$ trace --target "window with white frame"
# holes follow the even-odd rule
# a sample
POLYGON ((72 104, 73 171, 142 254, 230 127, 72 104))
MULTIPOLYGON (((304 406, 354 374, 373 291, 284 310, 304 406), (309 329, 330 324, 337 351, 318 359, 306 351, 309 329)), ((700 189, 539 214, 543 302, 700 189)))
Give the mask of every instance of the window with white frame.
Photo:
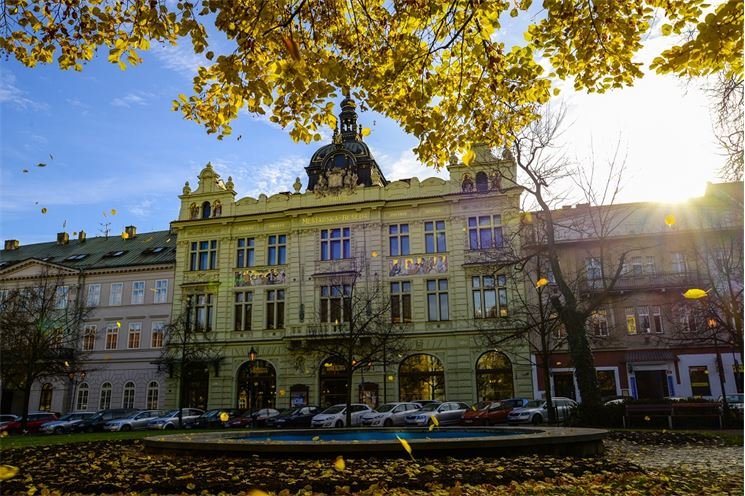
POLYGON ((608 313, 605 308, 599 308, 594 312, 590 315, 589 320, 590 328, 594 336, 599 337, 605 337, 609 335, 609 326, 608 313))
POLYGON ((391 312, 392 322, 399 323, 411 322, 412 317, 411 304, 412 293, 411 290, 411 281, 398 281, 390 283, 391 312))
POLYGON ((409 224, 395 224, 393 225, 389 225, 388 229, 389 233, 389 256, 402 256, 410 254, 409 231, 409 224))
POLYGON ((711 391, 708 368, 705 366, 689 366, 689 377, 691 385, 691 392, 694 397, 709 396, 711 395, 711 391))
POLYGON ((122 408, 134 408, 135 396, 135 386, 134 382, 130 381, 124 385, 122 401, 122 408))
POLYGON ((214 323, 214 295, 210 293, 204 293, 202 294, 195 294, 190 296, 190 303, 193 309, 193 318, 192 320, 194 328, 198 331, 211 331, 214 323))
POLYGON ((118 337, 119 327, 115 324, 109 324, 106 329, 105 348, 107 350, 113 350, 117 349, 118 341, 118 337))
POLYGON ((347 227, 342 228, 326 229, 322 229, 320 233, 321 247, 321 260, 338 260, 351 258, 351 228, 347 227))
POLYGON ((428 321, 444 321, 449 320, 448 279, 434 279, 426 281, 428 321))
POLYGON ((128 336, 127 343, 128 341, 128 349, 140 349, 141 335, 142 325, 138 322, 133 322, 129 323, 128 336))
POLYGON ((638 319, 637 324, 638 324, 637 328, 641 330, 641 332, 647 334, 651 332, 651 321, 648 306, 637 306, 638 319))
POLYGON ((82 343, 82 351, 93 351, 95 344, 95 340, 97 329, 96 325, 89 324, 84 326, 83 338, 82 343))
POLYGON ((146 404, 146 409, 157 409, 159 400, 159 386, 157 382, 151 381, 148 385, 147 391, 146 404))
POLYGON ((78 386, 77 394, 76 407, 76 411, 86 411, 88 406, 89 392, 89 387, 87 383, 83 383, 78 386))
POLYGON ((164 321, 153 321, 151 327, 151 348, 162 348, 164 339, 164 321))
POLYGON ((679 274, 683 274, 687 273, 687 262, 686 257, 684 252, 671 252, 671 269, 673 273, 679 274))
POLYGON ((646 263, 644 269, 644 273, 648 275, 655 275, 656 273, 656 268, 655 257, 653 256, 647 256, 646 259, 646 263))
POLYGON ((652 314, 652 328, 655 333, 660 334, 664 332, 661 312, 661 308, 658 306, 651 306, 652 314))
POLYGON ((285 292, 282 288, 277 290, 268 290, 266 293, 266 327, 269 329, 279 329, 284 328, 284 314, 285 292))
POLYGON ((112 283, 110 287, 110 292, 109 305, 112 306, 118 305, 122 305, 123 283, 112 283))
POLYGON ((161 280, 156 280, 154 290, 154 304, 167 303, 168 299, 168 279, 163 279, 161 280))
POLYGON ((494 248, 498 248, 503 246, 503 235, 501 221, 501 215, 485 215, 487 216, 468 217, 469 250, 482 250, 494 248))
POLYGON ((686 306, 682 306, 680 309, 680 313, 679 317, 681 330, 685 333, 689 333, 696 332, 698 327, 698 320, 696 317, 696 313, 692 307, 686 306))
POLYGON ((236 267, 242 268, 249 267, 253 267, 255 264, 255 238, 241 238, 237 240, 236 261, 236 267))
POLYGON ((602 260, 598 257, 589 257, 585 259, 585 263, 586 277, 588 282, 592 287, 596 287, 602 279, 602 260))
POLYGON ((494 276, 483 275, 483 276, 471 276, 472 301, 474 312, 474 318, 483 318, 506 317, 509 315, 508 306, 508 300, 506 284, 507 278, 503 275, 494 276))
POLYGON ((94 307, 100 305, 101 285, 99 284, 88 284, 87 294, 86 305, 90 307, 94 307))
POLYGON ((320 286, 320 321, 323 323, 332 323, 349 322, 352 310, 351 305, 351 294, 352 288, 350 284, 332 284, 320 286))
POLYGON ((69 288, 66 286, 59 286, 55 288, 55 296, 54 309, 63 309, 67 307, 68 303, 69 288))
POLYGON ((239 331, 246 331, 251 330, 252 321, 253 299, 253 291, 242 291, 240 292, 236 292, 234 298, 234 330, 239 331))
POLYGON ((637 335, 637 326, 636 317, 635 313, 634 308, 626 308, 625 311, 626 324, 627 334, 632 335, 637 335))
POLYGON ((425 253, 441 253, 447 251, 446 234, 446 225, 444 220, 432 221, 424 222, 425 243, 425 253))
POLYGON ((194 271, 211 270, 217 268, 217 240, 204 240, 200 241, 191 242, 190 249, 190 270, 194 271))
MULTIPOLYGON (((644 264, 643 263, 643 256, 632 256, 631 259, 631 275, 635 277, 639 277, 643 275, 644 264)), ((589 272, 588 274, 588 280, 589 278, 589 272)))
POLYGON ((131 302, 133 304, 144 304, 145 286, 145 281, 134 281, 132 285, 132 289, 131 302))
POLYGON ((112 390, 112 386, 110 382, 105 382, 101 387, 100 391, 99 406, 99 410, 102 410, 111 408, 112 390))
POLYGON ((280 235, 271 235, 267 237, 267 265, 282 265, 286 264, 287 250, 287 237, 284 233, 280 235))

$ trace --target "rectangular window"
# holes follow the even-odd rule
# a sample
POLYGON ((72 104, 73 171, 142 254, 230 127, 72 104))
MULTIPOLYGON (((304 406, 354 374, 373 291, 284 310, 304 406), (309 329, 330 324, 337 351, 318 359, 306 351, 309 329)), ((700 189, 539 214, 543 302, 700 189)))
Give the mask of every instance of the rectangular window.
POLYGON ((602 263, 600 258, 596 257, 589 257, 585 259, 587 281, 594 285, 595 281, 600 281, 602 278, 602 263))
POLYGON ((88 287, 86 305, 90 307, 98 306, 100 304, 101 284, 90 284, 88 287))
POLYGON ((90 351, 94 350, 97 327, 96 325, 85 325, 83 334, 82 349, 84 351, 90 351))
POLYGON ((214 309, 214 302, 213 294, 208 293, 206 294, 197 294, 190 296, 191 303, 193 304, 193 315, 194 329, 197 331, 211 331, 213 327, 214 309))
POLYGON ((252 314, 253 292, 249 291, 237 292, 234 297, 235 301, 234 308, 234 329, 237 331, 246 331, 251 330, 252 314))
POLYGON ((392 322, 396 323, 411 322, 411 281, 402 281, 390 283, 391 309, 392 322))
POLYGON ((272 235, 268 236, 267 243, 268 248, 267 251, 267 265, 282 265, 286 264, 287 249, 286 245, 287 241, 287 235, 272 235))
POLYGON ((132 287, 131 304, 144 304, 145 286, 145 281, 134 281, 132 287))
POLYGON ((192 242, 190 252, 190 271, 203 270, 211 270, 216 268, 217 264, 217 240, 207 240, 203 241, 192 242))
POLYGON ((151 348, 162 348, 164 339, 164 323, 161 321, 153 321, 151 328, 151 348))
POLYGON ((506 282, 506 276, 500 274, 496 279, 492 276, 472 276, 471 280, 472 290, 472 300, 474 311, 474 318, 493 318, 498 316, 505 317, 509 316, 506 282))
POLYGON ((445 220, 439 220, 437 221, 424 222, 425 242, 425 249, 426 253, 441 253, 447 251, 446 242, 445 220))
POLYGON ((671 252, 671 268, 673 273, 679 274, 683 274, 687 272, 687 264, 686 260, 685 253, 681 252, 671 252))
POLYGON ((649 308, 647 306, 637 307, 638 317, 638 329, 640 329, 642 333, 647 333, 647 334, 651 332, 651 324, 649 312, 649 308))
POLYGON ((118 328, 117 324, 111 324, 107 326, 106 334, 105 347, 106 350, 113 350, 117 349, 118 343, 118 328))
POLYGON ((105 383, 102 387, 100 393, 99 410, 109 409, 111 406, 112 388, 110 383, 105 383))
POLYGON ((709 373, 706 366, 689 366, 689 376, 691 384, 692 396, 711 396, 711 390, 709 380, 709 373))
POLYGON ((147 389, 146 408, 149 409, 158 409, 159 393, 159 389, 157 383, 151 382, 147 389))
POLYGON ((67 308, 68 302, 69 288, 66 286, 59 286, 55 288, 55 298, 54 309, 62 309, 67 308))
POLYGON ((255 242, 254 238, 242 238, 237 240, 236 267, 242 268, 247 267, 253 267, 255 264, 255 242))
POLYGON ((428 317, 428 321, 442 321, 449 320, 448 279, 426 280, 427 293, 428 317))
POLYGON ((658 306, 654 306, 652 309, 652 320, 653 328, 654 332, 660 334, 664 332, 663 325, 662 326, 661 308, 658 306))
POLYGON ((83 383, 78 389, 77 396, 76 411, 87 411, 88 402, 89 390, 87 385, 83 383))
POLYGON ((598 309, 591 315, 589 321, 593 335, 599 337, 604 337, 609 335, 608 315, 606 309, 598 309))
POLYGON ((110 290, 110 295, 109 306, 119 305, 123 304, 122 303, 122 299, 123 289, 124 283, 112 283, 110 290))
POLYGON ((646 259, 646 263, 644 269, 644 273, 648 275, 652 275, 656 274, 656 268, 655 257, 653 256, 647 256, 646 259))
POLYGON ((597 370, 596 373, 599 391, 602 398, 611 398, 617 396, 617 389, 616 385, 615 374, 613 370, 597 370))
POLYGON ((397 224, 389 226, 389 252, 390 256, 401 256, 410 254, 409 237, 409 224, 397 224))
POLYGON ((351 315, 351 284, 337 284, 335 285, 325 285, 320 287, 320 321, 324 323, 330 323, 349 322, 351 315))
POLYGON ((626 308, 625 311, 626 323, 627 333, 630 335, 636 335, 637 333, 636 318, 635 313, 633 308, 626 308))
POLYGON ((638 277, 642 275, 644 267, 643 260, 642 256, 633 256, 631 259, 631 272, 634 277, 638 277))
POLYGON ((267 328, 272 329, 279 329, 284 328, 284 309, 285 291, 280 289, 281 290, 270 290, 266 292, 266 314, 267 328))
POLYGON ((344 228, 326 229, 321 230, 321 260, 338 260, 351 258, 351 230, 348 226, 344 228))
POLYGON ((135 391, 133 383, 128 383, 124 388, 123 395, 122 408, 134 408, 134 403, 135 391))
POLYGON ((128 349, 140 349, 141 331, 142 327, 141 323, 130 323, 128 331, 128 349))
POLYGON ((696 315, 692 308, 686 307, 681 308, 680 323, 682 329, 684 333, 696 332, 697 328, 696 315))
POLYGON ((154 297, 154 304, 167 303, 168 299, 168 279, 162 280, 155 280, 154 297))
POLYGON ((503 238, 501 220, 501 215, 494 215, 490 216, 468 217, 469 250, 481 250, 493 248, 498 248, 503 246, 503 238))

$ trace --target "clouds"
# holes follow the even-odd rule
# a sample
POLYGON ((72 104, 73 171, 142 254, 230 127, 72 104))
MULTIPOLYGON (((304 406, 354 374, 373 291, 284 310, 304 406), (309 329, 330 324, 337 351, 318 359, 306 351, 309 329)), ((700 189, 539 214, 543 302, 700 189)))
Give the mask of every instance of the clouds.
POLYGON ((0 72, 0 103, 4 104, 8 104, 23 110, 44 110, 48 108, 47 103, 40 102, 27 97, 27 93, 16 86, 16 79, 15 75, 6 71, 0 72))
POLYGON ((304 167, 308 165, 309 159, 304 157, 293 155, 294 156, 281 157, 269 163, 257 164, 251 164, 247 162, 222 159, 214 159, 211 163, 223 180, 227 180, 228 176, 232 176, 237 192, 237 198, 248 196, 256 198, 261 194, 269 196, 280 192, 293 191, 292 186, 296 177, 300 177, 304 184, 307 182, 304 167))
POLYGON ((182 45, 162 45, 154 44, 151 49, 152 53, 158 58, 167 69, 174 71, 184 77, 190 79, 195 76, 199 67, 208 63, 207 59, 200 55, 194 53, 193 49, 190 44, 186 43, 182 45))
POLYGON ((140 91, 132 92, 122 97, 115 98, 111 101, 111 105, 124 108, 129 108, 136 105, 145 107, 154 96, 153 94, 140 91))

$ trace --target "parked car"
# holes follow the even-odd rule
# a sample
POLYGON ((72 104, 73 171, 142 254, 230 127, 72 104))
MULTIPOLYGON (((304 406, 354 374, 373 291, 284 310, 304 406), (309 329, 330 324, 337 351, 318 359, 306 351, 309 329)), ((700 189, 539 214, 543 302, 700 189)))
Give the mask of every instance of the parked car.
POLYGON ((488 401, 479 403, 474 411, 473 408, 465 412, 462 421, 463 425, 482 425, 486 426, 506 423, 508 414, 515 408, 519 408, 525 406, 530 400, 522 398, 513 398, 497 401, 488 401))
POLYGON ((414 400, 411 402, 421 405, 422 407, 428 404, 436 403, 438 404, 443 402, 439 400, 414 400))
POLYGON ((311 427, 311 422, 313 417, 321 412, 320 408, 316 406, 304 406, 300 407, 294 408, 287 412, 283 412, 278 415, 267 420, 267 427, 284 428, 288 428, 307 429, 311 427))
POLYGON ((245 410, 236 408, 224 408, 220 409, 212 409, 207 411, 192 421, 185 424, 185 428, 217 428, 226 427, 228 422, 242 414, 245 410))
POLYGON ((415 411, 421 409, 421 404, 410 402, 395 402, 393 403, 387 403, 380 406, 371 412, 363 414, 361 420, 361 424, 365 426, 382 426, 386 427, 395 426, 401 426, 405 424, 405 416, 415 411))
POLYGON ((15 421, 20 419, 20 416, 12 414, 0 414, 0 423, 10 422, 15 421))
MULTIPOLYGON (((744 393, 739 393, 737 394, 728 394, 725 396, 729 408, 733 411, 738 413, 742 416, 744 409, 744 393)), ((719 404, 723 404, 723 397, 721 395, 718 399, 719 404)))
POLYGON ((272 408, 262 408, 251 415, 253 419, 253 427, 266 427, 267 420, 280 414, 279 410, 272 408))
POLYGON ((117 408, 115 409, 108 409, 102 410, 72 426, 72 430, 76 432, 92 432, 103 431, 104 425, 111 420, 127 417, 127 416, 140 411, 140 410, 132 408, 117 408))
MULTIPOLYGON (((147 424, 147 428, 153 430, 171 430, 182 426, 179 422, 179 409, 175 409, 167 412, 162 416, 152 420, 147 424)), ((181 420, 183 424, 190 422, 197 418, 204 413, 204 410, 196 408, 184 408, 182 411, 181 420)))
POLYGON ((144 410, 142 411, 135 412, 125 417, 108 421, 103 425, 103 430, 114 432, 117 431, 127 431, 147 429, 149 422, 160 417, 165 413, 161 410, 144 410))
POLYGON ((27 417, 27 422, 25 427, 25 431, 22 430, 22 419, 20 418, 16 420, 0 424, 0 432, 15 433, 19 433, 23 432, 33 433, 38 431, 42 424, 58 419, 58 417, 55 413, 49 412, 36 412, 32 413, 29 413, 27 417))
POLYGON ((47 434, 61 434, 73 432, 74 426, 82 421, 95 415, 95 412, 74 412, 64 415, 56 420, 47 422, 41 425, 39 432, 47 434))
POLYGON ((413 426, 426 426, 432 423, 432 417, 436 417, 437 421, 439 425, 451 425, 460 423, 465 412, 470 408, 468 404, 463 402, 446 402, 442 403, 432 403, 425 405, 420 409, 406 416, 405 421, 406 425, 413 426))
MULTIPOLYGON (((541 424, 549 418, 547 407, 547 402, 544 400, 531 400, 523 407, 514 409, 507 415, 507 421, 510 424, 525 423, 531 423, 535 425, 541 424)), ((573 399, 562 397, 554 397, 552 400, 553 408, 555 408, 557 421, 566 421, 576 410, 578 405, 573 399)))
MULTIPOLYGON (((320 427, 325 428, 330 428, 334 427, 339 428, 346 426, 346 404, 338 404, 330 407, 313 417, 311 423, 311 427, 316 428, 320 427)), ((360 424, 362 415, 373 411, 367 404, 354 403, 350 405, 351 413, 351 426, 356 426, 360 424)))

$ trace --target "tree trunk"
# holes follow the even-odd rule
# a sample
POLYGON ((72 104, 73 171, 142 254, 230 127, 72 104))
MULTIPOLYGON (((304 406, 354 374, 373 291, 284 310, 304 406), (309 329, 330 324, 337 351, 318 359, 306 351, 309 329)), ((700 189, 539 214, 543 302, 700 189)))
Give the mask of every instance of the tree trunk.
POLYGON ((345 427, 351 427, 352 424, 351 419, 351 408, 352 398, 353 380, 354 370, 350 360, 348 364, 346 381, 347 381, 346 398, 346 416, 345 427))
POLYGON ((582 404, 587 408, 592 409, 599 406, 601 402, 592 352, 585 328, 585 315, 571 308, 563 308, 562 320, 566 326, 570 355, 574 369, 582 404))
POLYGON ((550 354, 544 354, 542 357, 542 372, 545 389, 545 399, 547 403, 548 418, 548 422, 552 423, 556 422, 556 417, 553 405, 551 388, 550 377, 550 354))

